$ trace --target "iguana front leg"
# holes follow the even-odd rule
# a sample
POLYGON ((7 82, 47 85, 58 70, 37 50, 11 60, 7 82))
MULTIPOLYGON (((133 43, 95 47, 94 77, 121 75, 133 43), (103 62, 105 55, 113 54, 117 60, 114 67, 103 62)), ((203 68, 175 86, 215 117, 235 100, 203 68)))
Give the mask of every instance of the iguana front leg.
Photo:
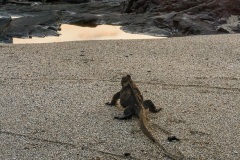
POLYGON ((113 117, 116 119, 123 120, 128 119, 132 117, 133 113, 132 107, 128 106, 129 107, 126 107, 123 113, 123 114, 113 117))
POLYGON ((118 99, 120 99, 120 92, 118 92, 115 94, 114 95, 111 101, 112 102, 107 102, 106 105, 116 105, 118 99))
POLYGON ((159 112, 162 108, 157 109, 153 102, 150 100, 145 100, 143 103, 143 105, 145 109, 149 109, 149 111, 155 113, 159 112))

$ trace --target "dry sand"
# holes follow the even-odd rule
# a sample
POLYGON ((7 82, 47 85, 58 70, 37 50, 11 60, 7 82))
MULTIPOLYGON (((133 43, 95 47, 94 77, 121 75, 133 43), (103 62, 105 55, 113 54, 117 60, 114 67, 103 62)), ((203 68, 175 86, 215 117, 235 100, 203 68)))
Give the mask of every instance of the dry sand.
POLYGON ((149 113, 149 125, 156 139, 170 152, 174 153, 179 151, 188 159, 240 159, 240 35, 215 35, 213 36, 201 36, 152 40, 87 41, 45 44, 19 45, 0 45, 0 159, 113 159, 169 159, 164 157, 161 149, 144 136, 139 129, 137 117, 126 121, 113 120, 113 116, 122 112, 115 107, 110 107, 105 105, 111 98, 113 94, 120 89, 120 79, 123 74, 130 73, 146 99, 151 99, 158 106, 164 109, 160 112, 155 114, 149 113), (167 142, 167 134, 160 129, 166 129, 182 141, 171 143, 167 142), (124 153, 130 153, 129 157, 124 157, 124 153))

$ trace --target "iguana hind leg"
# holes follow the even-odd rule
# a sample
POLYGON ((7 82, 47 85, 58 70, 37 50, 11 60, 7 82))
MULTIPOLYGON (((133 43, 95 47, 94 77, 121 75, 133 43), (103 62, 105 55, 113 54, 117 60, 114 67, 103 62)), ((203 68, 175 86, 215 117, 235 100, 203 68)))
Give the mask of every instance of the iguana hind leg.
POLYGON ((112 98, 111 102, 107 102, 106 105, 115 105, 116 104, 118 99, 120 99, 120 92, 116 92, 118 93, 114 94, 113 98, 112 98))
POLYGON ((150 112, 156 113, 160 111, 161 109, 162 108, 157 109, 153 102, 150 100, 145 100, 143 103, 145 109, 149 109, 150 112))
POLYGON ((131 118, 133 114, 132 107, 127 107, 127 109, 126 107, 123 113, 123 114, 113 117, 116 119, 122 120, 131 118))

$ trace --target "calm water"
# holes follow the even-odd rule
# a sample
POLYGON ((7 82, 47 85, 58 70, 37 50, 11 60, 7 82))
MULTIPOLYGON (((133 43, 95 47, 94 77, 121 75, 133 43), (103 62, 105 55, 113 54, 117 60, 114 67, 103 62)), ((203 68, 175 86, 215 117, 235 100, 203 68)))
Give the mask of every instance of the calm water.
POLYGON ((58 32, 61 34, 59 37, 52 36, 43 38, 38 38, 34 37, 31 39, 13 38, 13 44, 17 44, 36 43, 44 43, 61 42, 72 41, 91 40, 100 40, 121 39, 149 39, 164 38, 162 37, 157 37, 145 35, 133 34, 127 33, 121 30, 120 29, 121 26, 101 25, 98 26, 94 28, 88 27, 83 27, 72 25, 64 24, 62 25, 61 26, 61 31, 58 32))

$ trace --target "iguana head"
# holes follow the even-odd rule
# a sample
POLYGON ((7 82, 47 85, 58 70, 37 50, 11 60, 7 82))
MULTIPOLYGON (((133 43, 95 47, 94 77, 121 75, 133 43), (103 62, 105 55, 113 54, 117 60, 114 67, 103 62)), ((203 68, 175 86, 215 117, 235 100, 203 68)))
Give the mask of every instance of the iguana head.
POLYGON ((125 75, 127 76, 123 76, 121 81, 121 85, 124 86, 125 86, 130 83, 132 82, 131 76, 129 75, 125 75))

